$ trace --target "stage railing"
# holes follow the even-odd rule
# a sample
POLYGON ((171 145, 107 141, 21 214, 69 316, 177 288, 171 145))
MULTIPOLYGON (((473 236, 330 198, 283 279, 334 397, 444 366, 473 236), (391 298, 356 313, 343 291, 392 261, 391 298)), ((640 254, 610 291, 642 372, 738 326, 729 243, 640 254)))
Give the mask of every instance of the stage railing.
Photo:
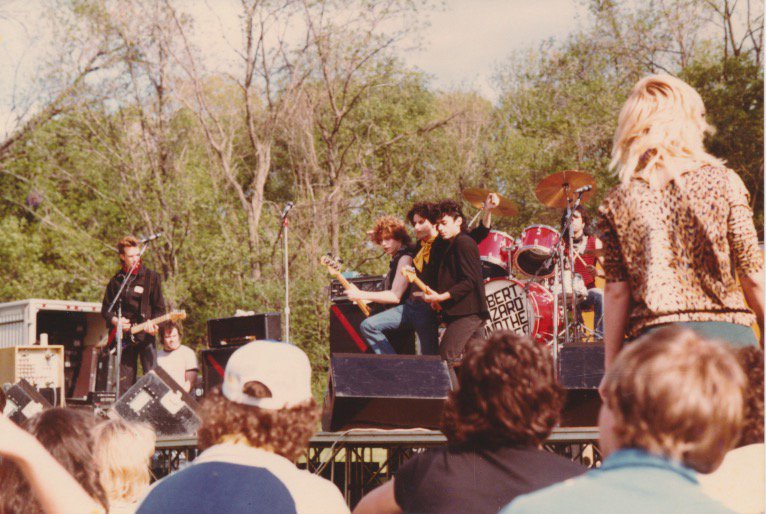
MULTIPOLYGON (((319 432, 311 439, 309 447, 298 465, 335 483, 343 494, 349 506, 355 505, 363 495, 391 478, 396 472, 401 464, 414 454, 430 447, 446 445, 446 438, 441 432, 433 430, 413 429, 380 430, 376 429, 354 429, 343 432, 319 432)), ((588 467, 598 466, 602 458, 598 445, 598 430, 594 427, 568 427, 555 429, 543 446, 547 450, 574 460, 588 467)), ((197 438, 158 439, 154 463, 155 476, 160 478, 178 469, 197 457, 197 438)))

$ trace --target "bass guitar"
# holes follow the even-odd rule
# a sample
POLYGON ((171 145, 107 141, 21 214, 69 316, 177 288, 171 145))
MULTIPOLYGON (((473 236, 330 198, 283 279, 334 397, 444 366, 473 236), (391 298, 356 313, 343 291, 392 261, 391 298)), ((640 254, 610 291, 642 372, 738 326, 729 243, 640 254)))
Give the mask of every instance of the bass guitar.
MULTIPOLYGON (((320 258, 320 263, 326 267, 329 273, 341 283, 345 291, 350 290, 351 286, 345 277, 341 274, 341 265, 338 259, 332 257, 330 253, 320 258)), ((366 316, 369 316, 371 312, 369 308, 364 301, 358 300, 354 302, 366 316)))
MULTIPOLYGON (((407 266, 402 269, 401 272, 408 281, 409 283, 413 283, 424 293, 433 293, 433 290, 424 283, 417 275, 416 269, 411 266, 407 266)), ((443 309, 440 304, 436 302, 430 304, 435 311, 439 312, 443 309)))

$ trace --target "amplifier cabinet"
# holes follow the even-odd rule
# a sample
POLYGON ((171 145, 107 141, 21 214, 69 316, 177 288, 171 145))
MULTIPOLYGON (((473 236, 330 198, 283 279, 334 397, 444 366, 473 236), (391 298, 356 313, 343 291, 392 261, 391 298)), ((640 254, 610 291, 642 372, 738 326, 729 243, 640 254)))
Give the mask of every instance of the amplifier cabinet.
POLYGON ((20 346, 0 348, 0 384, 5 383, 14 384, 23 378, 31 385, 39 389, 56 389, 56 401, 60 406, 64 406, 64 347, 60 345, 51 345, 47 346, 20 346))

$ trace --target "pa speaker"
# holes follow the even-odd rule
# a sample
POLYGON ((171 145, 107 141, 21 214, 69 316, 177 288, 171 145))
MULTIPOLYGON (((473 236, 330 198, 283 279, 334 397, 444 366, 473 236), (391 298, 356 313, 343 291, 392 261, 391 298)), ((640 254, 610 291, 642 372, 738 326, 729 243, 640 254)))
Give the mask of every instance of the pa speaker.
POLYGON ((153 427, 158 437, 190 437, 195 435, 201 421, 197 414, 198 404, 191 396, 160 367, 157 367, 145 374, 130 388, 122 395, 112 407, 112 411, 128 421, 139 421, 148 423, 153 427))
POLYGON ((52 407, 51 403, 28 382, 23 378, 5 390, 6 401, 2 413, 17 424, 19 424, 39 413, 52 407))
MULTIPOLYGON (((372 353, 371 349, 362 336, 359 327, 366 317, 356 304, 345 302, 331 304, 330 313, 330 353, 372 353)), ((389 341, 398 354, 414 355, 416 351, 414 331, 392 330, 385 333, 389 341)))
POLYGON ((447 364, 437 356, 338 354, 331 356, 328 391, 325 401, 322 424, 323 430, 336 431, 364 427, 389 428, 439 428, 444 404, 453 385, 450 379, 447 364))
POLYGON ((604 344, 591 343, 583 344, 570 344, 562 346, 559 352, 559 376, 561 385, 568 389, 597 389, 604 375, 604 344))

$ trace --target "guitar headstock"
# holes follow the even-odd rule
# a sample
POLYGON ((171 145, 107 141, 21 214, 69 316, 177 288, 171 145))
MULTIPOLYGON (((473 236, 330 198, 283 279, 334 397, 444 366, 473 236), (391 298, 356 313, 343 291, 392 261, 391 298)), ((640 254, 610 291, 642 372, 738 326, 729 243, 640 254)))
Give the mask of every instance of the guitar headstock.
POLYGON ((403 268, 402 268, 401 272, 403 276, 407 279, 409 283, 413 283, 417 277, 417 273, 415 268, 412 266, 407 266, 403 268))
POLYGON ((175 322, 176 321, 181 321, 186 319, 187 318, 187 314, 185 310, 180 310, 178 311, 172 311, 169 315, 170 319, 175 322))
POLYGON ((342 267, 340 259, 336 257, 331 257, 333 256, 329 253, 320 258, 320 263, 327 267, 328 271, 333 275, 340 275, 342 267))

